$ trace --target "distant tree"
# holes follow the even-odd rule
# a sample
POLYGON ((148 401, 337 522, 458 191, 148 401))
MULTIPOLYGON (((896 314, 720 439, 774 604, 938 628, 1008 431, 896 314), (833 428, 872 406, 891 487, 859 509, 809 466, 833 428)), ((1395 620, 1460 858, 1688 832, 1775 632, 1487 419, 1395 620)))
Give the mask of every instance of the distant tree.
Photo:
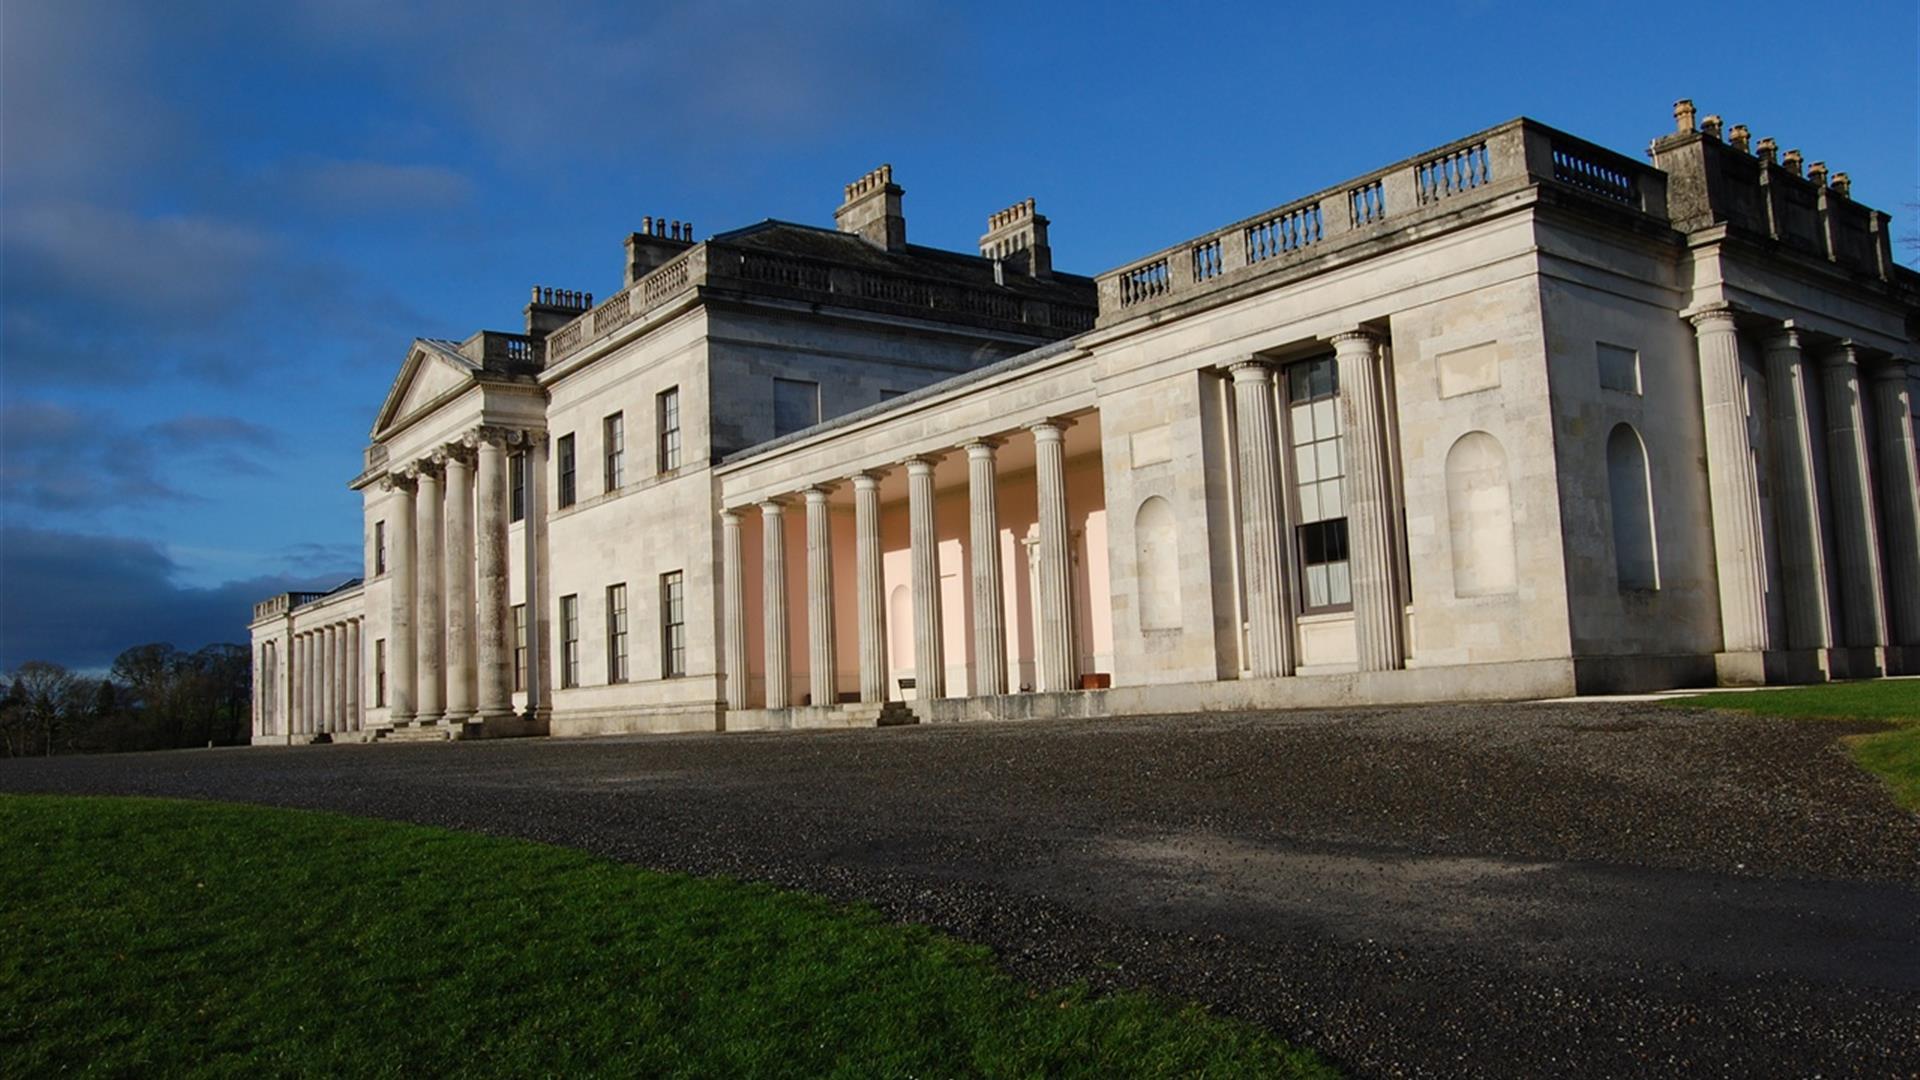
POLYGON ((23 688, 28 725, 39 741, 42 754, 53 754, 60 733, 85 713, 89 703, 87 683, 60 665, 42 661, 27 661, 17 669, 14 676, 16 687, 23 688))
POLYGON ((25 756, 31 743, 30 717, 24 688, 17 678, 7 678, 4 696, 0 694, 0 751, 9 757, 25 756))

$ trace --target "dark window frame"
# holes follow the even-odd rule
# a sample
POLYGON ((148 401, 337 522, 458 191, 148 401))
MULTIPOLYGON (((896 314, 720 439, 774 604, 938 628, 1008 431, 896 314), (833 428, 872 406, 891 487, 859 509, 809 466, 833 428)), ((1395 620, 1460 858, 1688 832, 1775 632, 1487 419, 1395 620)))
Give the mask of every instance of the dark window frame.
POLYGON ((510 501, 510 524, 525 520, 527 499, 528 455, 524 452, 509 454, 508 461, 510 501))
POLYGON ((513 690, 517 693, 526 691, 528 672, 528 656, 529 632, 527 616, 527 604, 512 605, 515 632, 513 690))
POLYGON ((686 627, 684 571, 676 570, 660 575, 661 669, 663 679, 686 677, 686 627))
POLYGON ((658 433, 656 441, 656 472, 660 474, 671 472, 679 468, 682 462, 682 439, 680 401, 680 389, 677 385, 660 392, 656 397, 656 418, 658 433))
POLYGON ((609 493, 617 491, 624 486, 624 459, 626 442, 623 411, 617 411, 603 419, 603 468, 604 492, 609 493))
POLYGON ((577 461, 574 435, 570 433, 559 437, 556 450, 558 477, 557 506, 562 509, 573 506, 576 501, 576 475, 577 461))
POLYGON ((607 681, 609 685, 629 682, 628 618, 627 590, 625 582, 607 586, 606 599, 607 639, 607 681))
POLYGON ((578 594, 571 594, 560 598, 562 641, 561 670, 561 688, 575 688, 579 686, 579 631, 578 594))
MULTIPOLYGON (((1291 565, 1296 615, 1334 614, 1352 611, 1350 541, 1347 519, 1346 433, 1342 416, 1337 359, 1330 352, 1283 365, 1278 387, 1289 515, 1293 525, 1290 539, 1291 565), (1332 441, 1340 462, 1340 471, 1332 476, 1317 476, 1310 483, 1317 486, 1331 480, 1339 481, 1342 515, 1307 521, 1298 466, 1299 443, 1295 429, 1294 407, 1331 401, 1336 432, 1328 437, 1317 431, 1305 445, 1318 446, 1332 441), (1310 598, 1311 567, 1346 564, 1346 600, 1315 605, 1310 598), (1311 382, 1320 370, 1326 373, 1325 381, 1317 386, 1311 382), (1296 384, 1298 378, 1309 380, 1302 394, 1296 384), (1324 558, 1335 548, 1346 558, 1324 558), (1309 562, 1316 553, 1323 556, 1319 561, 1309 562)), ((1316 500, 1324 493, 1316 489, 1316 500)))

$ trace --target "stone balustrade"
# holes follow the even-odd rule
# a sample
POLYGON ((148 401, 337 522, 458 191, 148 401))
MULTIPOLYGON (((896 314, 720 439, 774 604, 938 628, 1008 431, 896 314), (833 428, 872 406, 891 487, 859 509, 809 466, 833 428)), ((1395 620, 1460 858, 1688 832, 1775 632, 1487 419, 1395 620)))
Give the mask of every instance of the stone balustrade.
POLYGON ((1485 204, 1525 187, 1546 187, 1626 208, 1658 221, 1666 220, 1665 179, 1660 172, 1600 147, 1530 121, 1516 120, 1288 203, 1149 256, 1097 278, 1101 325, 1171 306, 1277 272, 1305 271, 1319 260, 1439 217, 1485 204), (1349 213, 1326 215, 1322 207, 1343 205, 1349 213))
POLYGON ((700 287, 732 287, 817 302, 840 298, 910 314, 930 311, 963 315, 993 323, 1039 327, 1051 332, 1077 333, 1093 327, 1096 312, 1092 307, 1047 301, 999 290, 972 287, 900 273, 858 269, 834 262, 765 251, 708 239, 654 270, 605 302, 558 329, 545 340, 547 364, 559 363, 591 344, 700 287))

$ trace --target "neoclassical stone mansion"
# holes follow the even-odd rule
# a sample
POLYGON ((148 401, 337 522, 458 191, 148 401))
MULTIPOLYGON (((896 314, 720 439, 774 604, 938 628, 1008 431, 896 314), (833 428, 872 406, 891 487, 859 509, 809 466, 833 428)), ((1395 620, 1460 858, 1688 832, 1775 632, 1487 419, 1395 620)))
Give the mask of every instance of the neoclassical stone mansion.
POLYGON ((324 594, 282 594, 255 607, 255 742, 754 729, 1543 696, 1698 685, 1800 682, 1920 671, 1919 274, 1894 263, 1888 215, 1852 200, 1847 176, 1681 103, 1646 164, 1527 119, 1515 120, 1264 211, 1090 279, 1054 270, 1047 223, 1030 199, 990 215, 976 254, 910 244, 901 189, 884 166, 846 187, 833 229, 771 221, 697 240, 691 224, 651 218, 625 242, 623 285, 608 298, 536 287, 521 332, 414 340, 377 415, 354 488, 364 495, 365 577, 324 594))

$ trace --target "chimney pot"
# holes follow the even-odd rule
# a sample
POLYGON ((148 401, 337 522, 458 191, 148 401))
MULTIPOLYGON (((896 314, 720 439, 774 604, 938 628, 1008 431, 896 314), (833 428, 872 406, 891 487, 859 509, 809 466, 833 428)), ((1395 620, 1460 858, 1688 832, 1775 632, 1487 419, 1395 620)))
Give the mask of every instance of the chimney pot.
POLYGON ((1781 163, 1789 173, 1797 177, 1802 175, 1802 167, 1803 155, 1799 149, 1788 149, 1781 157, 1781 163))
POLYGON ((1734 124, 1729 131, 1729 141, 1734 148, 1743 153, 1749 152, 1750 140, 1750 130, 1745 124, 1734 124))
POLYGON ((1756 155, 1763 163, 1772 164, 1776 161, 1777 141, 1771 137, 1763 137, 1756 145, 1756 155))
POLYGON ((1723 123, 1722 117, 1716 114, 1706 116, 1701 120, 1700 129, 1707 137, 1717 140, 1721 138, 1723 123))
POLYGON ((1808 178, 1816 184, 1825 185, 1828 170, 1826 164, 1820 160, 1808 165, 1806 172, 1808 178))
POLYGON ((1693 131, 1696 112, 1692 99, 1680 99, 1674 103, 1673 112, 1676 124, 1676 133, 1687 133, 1693 131))
POLYGON ((1850 175, 1845 172, 1835 172, 1832 177, 1830 184, 1831 188, 1843 197, 1850 198, 1850 175))

